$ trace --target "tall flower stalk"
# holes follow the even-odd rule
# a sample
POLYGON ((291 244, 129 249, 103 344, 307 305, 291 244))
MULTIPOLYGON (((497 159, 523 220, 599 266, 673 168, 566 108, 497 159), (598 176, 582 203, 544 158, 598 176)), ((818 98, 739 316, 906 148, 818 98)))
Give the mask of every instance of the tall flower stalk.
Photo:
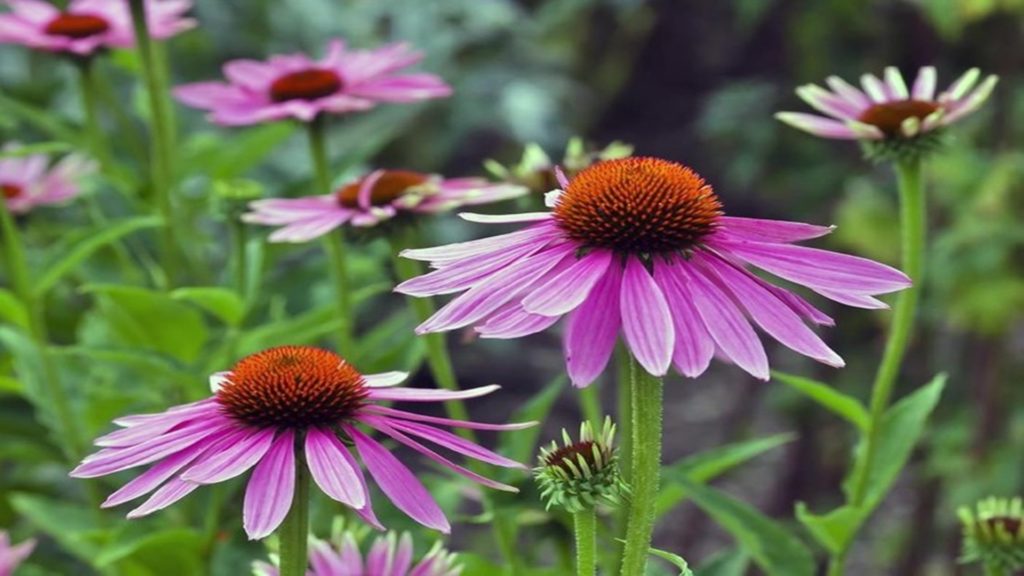
POLYGON ((295 491, 290 510, 279 528, 278 535, 280 542, 280 576, 305 576, 308 563, 309 513, 309 496, 310 480, 307 468, 303 463, 304 459, 301 448, 302 439, 297 437, 296 454, 298 462, 295 472, 295 491))
POLYGON ((655 506, 660 483, 663 404, 663 384, 660 378, 650 375, 631 355, 629 363, 630 383, 630 431, 632 435, 630 444, 629 475, 632 496, 628 514, 621 574, 644 574, 655 522, 655 506))
POLYGON ((158 212, 164 221, 161 230, 161 245, 160 260, 164 275, 164 284, 168 287, 174 286, 178 278, 178 256, 175 241, 175 220, 171 195, 173 180, 173 144, 172 117, 166 75, 161 72, 163 65, 157 58, 155 47, 148 28, 146 11, 147 7, 145 0, 129 0, 136 40, 149 100, 151 121, 151 190, 155 200, 158 212))

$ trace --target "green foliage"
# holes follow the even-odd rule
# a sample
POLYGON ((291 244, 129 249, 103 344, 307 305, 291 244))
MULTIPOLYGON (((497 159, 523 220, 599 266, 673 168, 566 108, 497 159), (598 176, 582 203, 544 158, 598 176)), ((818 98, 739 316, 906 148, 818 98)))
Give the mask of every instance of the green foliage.
POLYGON ((869 416, 866 409, 860 401, 837 390, 826 384, 803 377, 772 371, 772 377, 816 402, 821 406, 845 419, 856 426, 859 430, 864 431, 869 427, 869 416))

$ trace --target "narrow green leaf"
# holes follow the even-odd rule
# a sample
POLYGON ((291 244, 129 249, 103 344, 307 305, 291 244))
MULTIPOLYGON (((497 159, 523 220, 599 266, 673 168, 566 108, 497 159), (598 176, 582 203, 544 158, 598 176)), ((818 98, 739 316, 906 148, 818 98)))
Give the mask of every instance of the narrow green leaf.
POLYGON ((693 501, 736 539, 740 546, 749 554, 756 564, 770 576, 813 576, 816 572, 815 562, 812 554, 806 545, 787 528, 748 505, 714 489, 683 478, 681 484, 693 501))
POLYGON ((250 128, 230 135, 230 141, 223 135, 212 132, 201 133, 195 136, 185 144, 183 165, 188 167, 192 173, 205 173, 213 179, 227 179, 236 178, 260 163, 276 148, 294 134, 295 126, 288 123, 273 123, 250 128))
POLYGON ((743 576, 748 573, 749 561, 748 556, 741 550, 728 550, 712 557, 696 570, 695 576, 743 576))
POLYGON ((780 381, 796 391, 806 396, 828 410, 852 423, 862 431, 867 430, 869 423, 869 416, 867 410, 859 400, 823 383, 807 378, 775 371, 771 371, 773 378, 780 381))
POLYGON ((171 294, 172 298, 189 302, 212 314, 229 326, 239 326, 244 316, 245 310, 244 304, 239 296, 229 289, 217 287, 186 287, 174 290, 171 294))
POLYGON ((655 548, 649 548, 649 553, 667 561, 680 570, 679 576, 694 576, 687 563, 684 558, 676 554, 655 548))
POLYGON ((0 287, 0 319, 19 327, 27 329, 29 325, 29 319, 28 312, 22 302, 10 291, 0 287))
POLYGON ((73 270, 98 250, 119 239, 140 229, 156 227, 162 225, 162 220, 154 216, 144 216, 123 221, 99 232, 76 244, 72 249, 50 265, 40 279, 36 282, 35 289, 36 296, 43 296, 65 275, 73 270))
POLYGON ((817 515, 809 511, 804 502, 799 502, 796 509, 796 517, 808 530, 811 534, 824 548, 833 553, 845 549, 866 518, 866 513, 861 509, 850 506, 843 506, 823 515, 817 515))
POLYGON ((201 560, 205 543, 203 537, 195 532, 184 529, 171 529, 153 533, 145 534, 129 531, 129 540, 115 544, 105 549, 95 558, 94 563, 98 568, 108 568, 113 565, 137 567, 154 576, 169 576, 185 574, 199 574, 204 572, 201 560))
POLYGON ((779 434, 773 436, 735 443, 715 448, 686 457, 664 469, 662 486, 656 506, 656 513, 659 517, 686 499, 686 492, 677 479, 683 479, 700 483, 705 483, 764 453, 794 440, 793 434, 779 434))
POLYGON ((4 158, 21 157, 38 154, 44 154, 48 155, 66 152, 73 151, 74 147, 65 142, 41 142, 39 143, 27 144, 19 145, 17 148, 0 150, 0 158, 4 158))
POLYGON ((95 523, 96 513, 70 502, 56 500, 28 494, 13 494, 9 499, 14 509, 38 529, 50 536, 65 549, 90 565, 100 550, 95 541, 98 528, 95 523))
POLYGON ((48 110, 36 107, 6 96, 0 91, 0 116, 7 116, 17 118, 30 124, 58 140, 74 144, 76 148, 83 147, 83 137, 77 134, 75 130, 62 122, 48 110))

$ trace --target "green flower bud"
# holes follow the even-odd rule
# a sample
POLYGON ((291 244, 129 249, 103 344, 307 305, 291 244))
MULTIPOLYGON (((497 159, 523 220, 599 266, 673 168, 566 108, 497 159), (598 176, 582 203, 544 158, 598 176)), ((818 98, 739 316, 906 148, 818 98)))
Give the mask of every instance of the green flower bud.
POLYGON ((1014 571, 1024 569, 1024 506, 1020 497, 1011 499, 990 497, 977 503, 975 510, 965 506, 958 511, 963 527, 963 551, 961 561, 965 563, 980 563, 991 569, 1006 571, 1014 571))
POLYGON ((560 507, 571 513, 594 508, 599 504, 617 506, 630 490, 621 478, 618 467, 617 450, 614 445, 615 428, 610 418, 606 418, 600 434, 596 436, 589 421, 580 425, 579 441, 574 442, 566 431, 562 430, 563 444, 560 448, 555 440, 547 447, 542 447, 539 459, 539 465, 534 471, 534 475, 547 508, 560 507))

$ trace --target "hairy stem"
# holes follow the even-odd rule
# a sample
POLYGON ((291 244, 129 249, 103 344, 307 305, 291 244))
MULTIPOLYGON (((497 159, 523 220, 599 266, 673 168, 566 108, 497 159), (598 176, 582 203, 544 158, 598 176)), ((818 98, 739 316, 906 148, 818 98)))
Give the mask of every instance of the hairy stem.
POLYGON ((659 485, 662 436, 662 402, 663 386, 661 380, 645 372, 635 359, 630 357, 631 442, 630 479, 632 490, 632 498, 627 525, 621 575, 640 576, 644 574, 655 522, 655 507, 659 485))
POLYGON ((297 458, 296 463, 295 491, 291 507, 278 532, 280 544, 280 576, 305 576, 308 563, 307 555, 308 541, 309 511, 309 475, 303 458, 297 458))
POLYGON ((573 515, 575 532, 577 565, 577 576, 594 576, 596 572, 596 514, 592 508, 578 512, 573 515))

